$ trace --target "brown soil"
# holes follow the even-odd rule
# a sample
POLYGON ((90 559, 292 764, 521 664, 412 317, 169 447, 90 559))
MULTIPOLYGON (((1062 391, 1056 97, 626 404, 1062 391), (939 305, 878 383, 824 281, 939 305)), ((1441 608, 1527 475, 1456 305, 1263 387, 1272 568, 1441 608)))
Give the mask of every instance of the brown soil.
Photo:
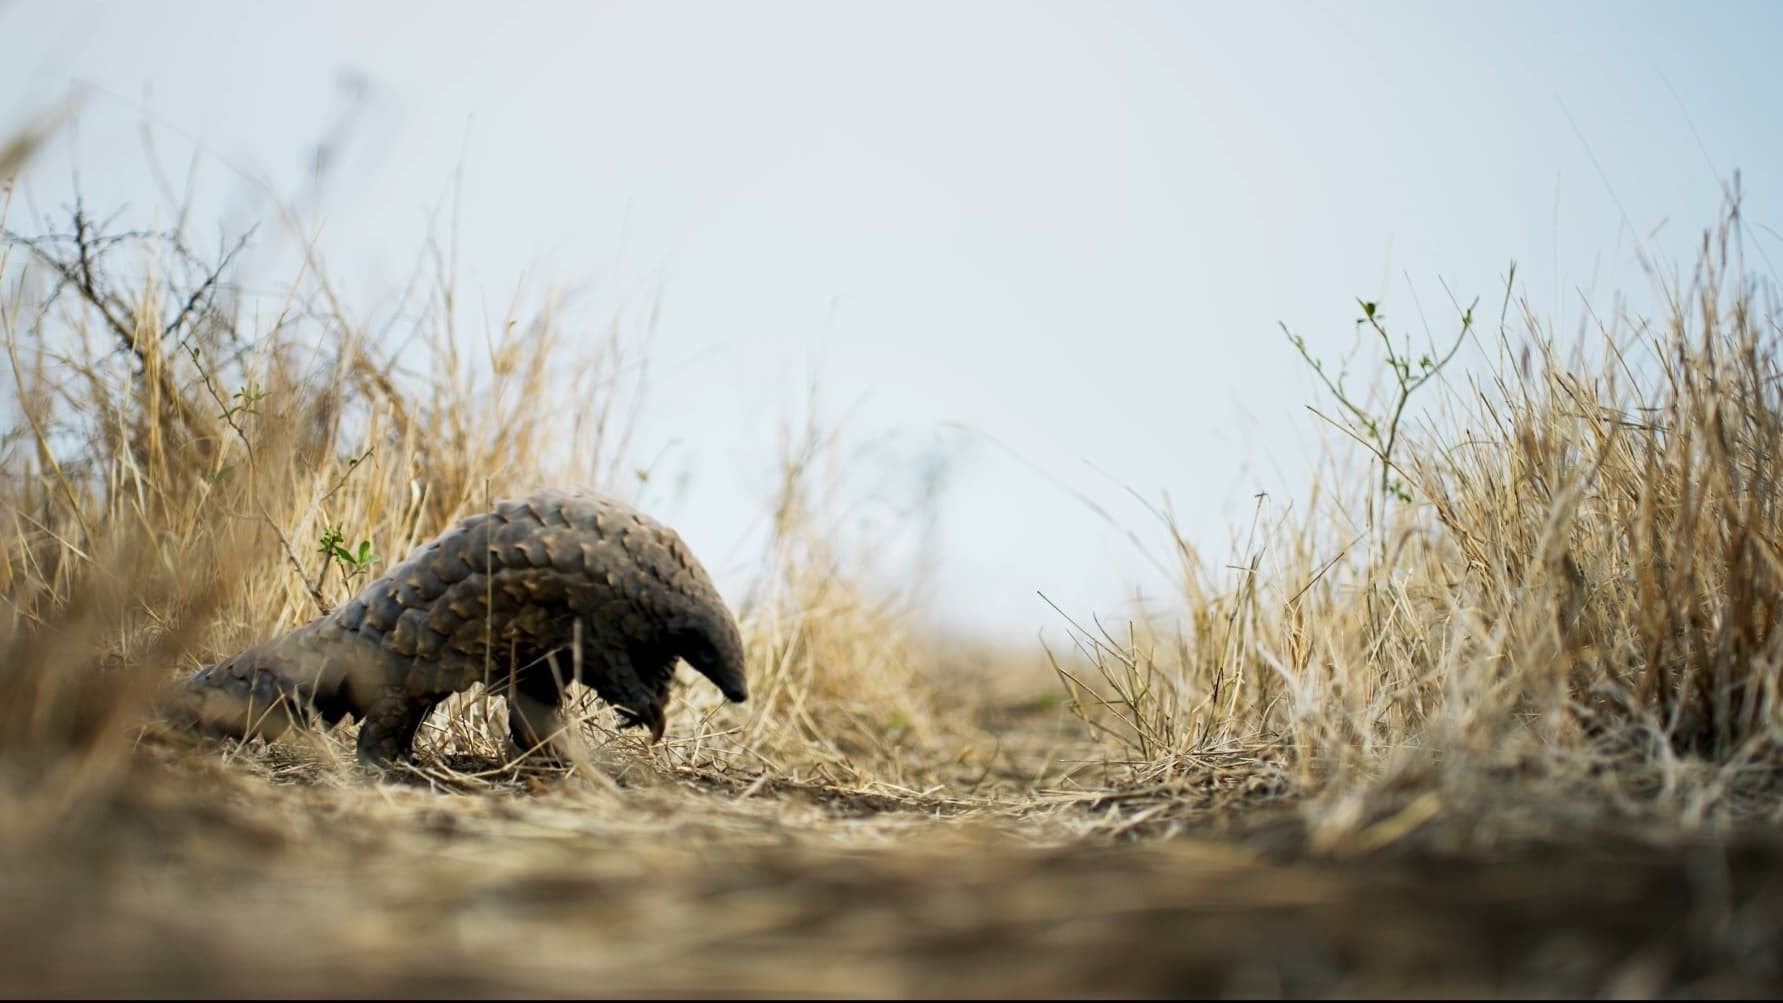
POLYGON ((113 794, 9 839, 0 872, 4 991, 15 996, 679 995, 804 996, 1772 996, 1783 989, 1783 838, 1761 820, 1707 834, 1513 786, 1452 805, 1433 787, 1378 797, 1339 835, 1305 820, 1330 818, 1257 769, 1250 784, 1232 764, 1187 769, 1169 784, 1117 792, 948 793, 869 790, 633 764, 614 788, 569 775, 442 760, 429 775, 378 781, 298 750, 241 750, 226 764, 209 748, 150 738, 113 794), (487 774, 453 786, 447 767, 487 774))

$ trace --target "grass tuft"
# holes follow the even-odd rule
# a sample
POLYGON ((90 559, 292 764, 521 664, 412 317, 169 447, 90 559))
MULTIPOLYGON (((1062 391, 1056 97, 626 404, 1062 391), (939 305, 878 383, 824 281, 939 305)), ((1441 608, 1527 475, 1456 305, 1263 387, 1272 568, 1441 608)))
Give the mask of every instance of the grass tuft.
MULTIPOLYGON (((240 285, 237 242, 205 255, 183 231, 122 232, 77 202, 57 224, 17 233, 0 205, 0 336, 5 349, 0 487, 0 927, 10 990, 23 994, 522 993, 1121 994, 1770 993, 1783 984, 1769 945, 1783 924, 1779 678, 1783 527, 1776 474, 1783 433, 1778 317, 1739 259, 1737 202, 1707 238, 1687 284, 1661 288, 1668 316, 1604 318, 1580 346, 1557 344, 1508 286, 1495 333, 1458 309, 1455 342, 1414 350, 1382 303, 1363 303, 1362 340, 1381 379, 1371 395, 1293 342, 1331 397, 1314 405, 1338 435, 1303 497, 1281 511, 1263 498, 1229 559, 1210 565, 1167 511, 1159 513, 1159 552, 1177 572, 1176 609, 1102 623, 1060 609, 1072 643, 1034 651, 948 637, 922 621, 918 584, 871 574, 841 531, 836 440, 811 427, 782 458, 769 542, 740 609, 753 695, 736 707, 684 672, 664 743, 648 746, 590 697, 574 709, 585 755, 568 771, 508 762, 499 700, 477 690, 446 702, 421 731, 416 768, 380 782, 352 765, 352 726, 247 744, 197 741, 148 724, 157 689, 178 674, 326 612, 423 541, 495 499, 549 485, 636 488, 630 438, 646 361, 625 323, 591 339, 566 327, 556 301, 519 302, 482 332, 460 329, 449 252, 430 247, 414 297, 376 329, 349 314, 314 256, 268 314, 240 285)), ((30 156, 30 137, 0 146, 0 175, 30 156)))

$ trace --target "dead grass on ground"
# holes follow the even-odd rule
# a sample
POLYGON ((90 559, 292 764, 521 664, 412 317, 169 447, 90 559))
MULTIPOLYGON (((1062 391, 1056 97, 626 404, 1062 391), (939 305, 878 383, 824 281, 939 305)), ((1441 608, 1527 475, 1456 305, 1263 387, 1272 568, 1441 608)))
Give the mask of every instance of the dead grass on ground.
POLYGON ((1346 441, 1287 515, 1264 514, 1215 572, 1163 513, 1159 547, 1181 570, 1177 607, 1116 625, 1075 622, 1071 650, 976 649, 923 629, 907 588, 861 575, 822 490, 838 453, 814 430, 787 455, 758 583, 740 598, 753 698, 738 708, 693 682, 679 689, 665 742, 646 746, 592 700, 579 705, 584 757, 566 771, 508 762, 495 697, 467 693, 428 721, 415 767, 381 780, 353 766, 351 726, 267 744, 194 741, 150 722, 148 701, 172 675, 317 615, 376 574, 317 546, 329 535, 392 560, 493 498, 566 482, 627 492, 628 425, 644 371, 624 323, 591 342, 566 331, 549 299, 475 332, 459 331, 449 268, 439 263, 396 329, 370 330, 346 312, 314 258, 271 313, 251 309, 231 270, 232 250, 199 254, 186 232, 117 233, 83 207, 23 234, 0 207, 0 333, 7 354, 0 484, 0 924, 8 994, 897 994, 1774 993, 1782 983, 1783 847, 1776 843, 1783 533, 1774 473, 1783 433, 1775 315, 1739 260, 1737 203, 1659 321, 1605 317, 1577 352, 1564 351, 1509 294, 1496 333, 1470 325, 1471 370, 1450 370, 1402 439, 1350 466, 1346 441))

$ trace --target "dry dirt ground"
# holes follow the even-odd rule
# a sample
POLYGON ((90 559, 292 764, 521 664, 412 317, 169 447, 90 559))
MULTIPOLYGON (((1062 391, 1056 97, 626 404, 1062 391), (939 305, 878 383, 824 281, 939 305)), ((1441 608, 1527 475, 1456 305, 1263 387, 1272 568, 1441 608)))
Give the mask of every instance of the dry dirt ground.
POLYGON ((1 988, 10 996, 1252 996, 1777 996, 1783 985, 1783 840, 1763 812, 1777 801, 1764 777, 1751 784, 1749 821, 1697 828, 1611 809, 1591 783, 1570 791, 1508 777, 1456 799, 1437 778, 1353 798, 1301 796, 1264 750, 1205 757, 1162 784, 1098 789, 1023 757, 1056 756, 1057 717, 1037 710, 1000 719, 1009 754, 957 782, 914 791, 680 766, 626 736, 602 751, 599 775, 505 768, 467 755, 436 754, 402 777, 375 779, 344 763, 345 741, 246 748, 149 734, 111 778, 88 783, 111 793, 59 805, 43 793, 10 824, 0 879, 1 988))
POLYGON ((1457 318, 1484 372, 1448 384, 1427 428, 1399 437, 1409 395, 1441 369, 1362 302, 1380 392, 1362 401, 1324 382, 1341 449, 1287 508, 1259 508, 1224 564, 1204 563, 1165 511, 1159 568, 1182 585, 1165 614, 1110 630, 1070 620, 1075 652, 1008 700, 965 691, 991 658, 922 634, 920 583, 881 597, 863 556, 887 551, 847 531, 843 440, 812 425, 787 437, 758 585, 743 602, 751 701, 728 709, 695 688, 655 747, 585 720, 590 753, 571 770, 510 769, 474 727, 430 726, 416 768, 377 778, 353 766, 350 730, 238 747, 142 729, 150 683, 303 622, 353 591, 354 578, 523 484, 628 484, 633 350, 615 334, 595 347, 550 304, 514 309, 489 337, 489 383, 463 377, 450 268, 395 306, 388 335, 424 349, 403 367, 365 350, 367 330, 307 261, 270 332, 232 295, 232 250, 211 268, 180 234, 112 234, 77 203, 68 221, 0 247, 44 272, 41 284, 1 283, 0 323, 22 428, 0 437, 0 595, 0 994, 23 996, 1736 996, 1783 998, 1783 480, 1783 333, 1770 296, 1746 285, 1736 186, 1688 286, 1667 291, 1672 315, 1610 324, 1581 352, 1556 341, 1508 276, 1494 331, 1457 318))

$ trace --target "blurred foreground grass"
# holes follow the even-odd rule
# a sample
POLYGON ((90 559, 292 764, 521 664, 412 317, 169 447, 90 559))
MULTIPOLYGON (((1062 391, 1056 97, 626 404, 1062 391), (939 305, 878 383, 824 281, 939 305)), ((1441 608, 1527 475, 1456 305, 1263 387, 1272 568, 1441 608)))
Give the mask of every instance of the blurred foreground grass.
MULTIPOLYGON (((115 233, 85 210, 0 245, 6 422, 0 441, 0 989, 10 995, 591 995, 1776 994, 1783 985, 1783 805, 1778 778, 1783 532, 1775 472, 1783 434, 1777 316, 1739 259, 1734 202, 1667 317, 1606 319, 1592 343, 1562 352, 1508 292, 1495 331, 1469 314, 1460 346, 1476 368, 1439 373, 1422 419, 1380 434, 1397 401, 1333 384, 1338 422, 1366 448, 1340 443, 1290 520, 1253 534, 1216 574, 1165 516, 1157 544, 1182 581, 1174 614, 1073 630, 1071 650, 1017 650, 963 642, 925 629, 901 584, 854 575, 824 501, 831 451, 818 429, 788 450, 758 579, 738 604, 749 648, 752 701, 732 708, 698 685, 682 689, 663 745, 616 733, 603 707, 581 706, 593 759, 566 772, 505 763, 496 701, 476 694, 448 703, 424 729, 418 767, 385 781, 354 768, 350 727, 266 744, 200 743, 149 723, 146 702, 173 674, 311 617, 364 583, 357 554, 397 556, 491 499, 554 483, 625 490, 628 342, 576 340, 547 304, 500 321, 475 359, 453 335, 451 288, 439 279, 412 320, 417 353, 398 366, 341 307, 315 261, 294 282, 274 318, 242 311, 228 247, 206 256, 181 232, 115 233)), ((1383 326, 1381 371, 1407 375, 1383 326)))

